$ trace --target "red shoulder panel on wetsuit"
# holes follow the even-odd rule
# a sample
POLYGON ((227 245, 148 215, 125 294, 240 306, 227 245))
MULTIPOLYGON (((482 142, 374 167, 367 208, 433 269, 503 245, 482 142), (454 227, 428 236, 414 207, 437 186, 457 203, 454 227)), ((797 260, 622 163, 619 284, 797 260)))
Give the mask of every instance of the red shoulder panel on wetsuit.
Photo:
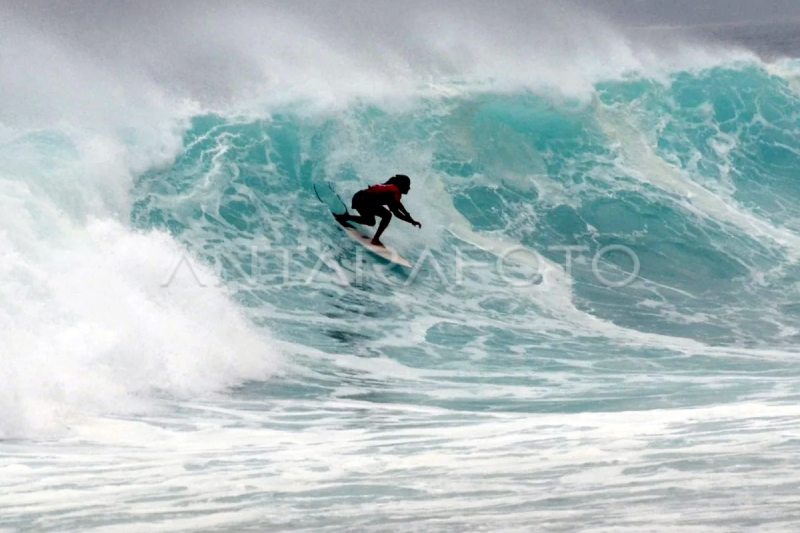
POLYGON ((397 186, 389 184, 377 184, 379 185, 374 185, 368 188, 367 191, 370 194, 385 194, 390 193, 394 195, 395 201, 400 201, 402 195, 401 194, 397 186))

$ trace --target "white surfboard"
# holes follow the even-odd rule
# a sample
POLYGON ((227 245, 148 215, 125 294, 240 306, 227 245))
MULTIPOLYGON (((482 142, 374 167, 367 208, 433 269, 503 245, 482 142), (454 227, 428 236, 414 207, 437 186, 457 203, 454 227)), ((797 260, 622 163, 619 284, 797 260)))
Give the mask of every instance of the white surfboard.
POLYGON ((376 246, 371 243, 371 237, 364 234, 354 227, 347 227, 342 225, 337 223, 346 233, 349 237, 363 246, 369 251, 378 256, 391 262, 404 267, 412 268, 412 264, 393 249, 386 246, 376 246))

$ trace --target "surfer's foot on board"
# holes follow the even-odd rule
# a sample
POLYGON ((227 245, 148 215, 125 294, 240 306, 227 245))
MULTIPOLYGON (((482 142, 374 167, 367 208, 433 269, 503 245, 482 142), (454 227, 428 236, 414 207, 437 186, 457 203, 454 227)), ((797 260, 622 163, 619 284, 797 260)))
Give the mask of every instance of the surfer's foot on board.
POLYGON ((342 226, 351 228, 353 227, 352 225, 348 223, 348 218, 346 213, 344 214, 335 214, 333 215, 336 221, 342 226))
POLYGON ((384 247, 384 245, 380 240, 376 239, 372 239, 371 242, 371 244, 375 246, 384 247))

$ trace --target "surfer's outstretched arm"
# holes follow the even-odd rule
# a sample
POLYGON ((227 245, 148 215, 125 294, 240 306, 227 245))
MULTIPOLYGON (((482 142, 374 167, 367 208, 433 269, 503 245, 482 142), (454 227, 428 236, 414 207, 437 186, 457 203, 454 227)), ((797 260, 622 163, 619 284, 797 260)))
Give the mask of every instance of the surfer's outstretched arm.
POLYGON ((391 211, 395 215, 400 219, 417 227, 421 228, 421 224, 415 220, 413 218, 404 207, 400 201, 394 203, 389 206, 391 211))

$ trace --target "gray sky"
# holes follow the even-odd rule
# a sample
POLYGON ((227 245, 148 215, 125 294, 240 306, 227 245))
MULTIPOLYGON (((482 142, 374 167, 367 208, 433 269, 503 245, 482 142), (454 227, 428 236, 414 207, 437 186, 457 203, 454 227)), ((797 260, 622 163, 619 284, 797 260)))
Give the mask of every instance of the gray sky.
MULTIPOLYGON (((209 0, 0 0, 0 121, 11 122, 37 116, 47 119, 94 109, 98 118, 112 116, 115 110, 141 106, 130 98, 145 99, 158 90, 177 98, 186 95, 204 103, 220 105, 243 94, 318 94, 408 93, 402 86, 445 76, 532 82, 581 95, 594 81, 660 63, 651 54, 657 51, 666 63, 703 56, 681 47, 695 43, 695 32, 640 29, 619 31, 621 26, 692 26, 800 19, 800 0, 209 0)), ((755 27, 755 31, 726 28, 702 32, 698 42, 725 40, 756 50, 762 41, 775 41, 773 27, 755 27)), ((794 28, 788 29, 778 51, 800 49, 794 28)))
POLYGON ((702 24, 720 24, 777 21, 789 18, 800 18, 800 1, 796 0, 581 0, 581 4, 591 7, 617 21, 627 25, 667 25, 690 26, 702 24))
MULTIPOLYGON (((596 11, 624 25, 686 25, 777 21, 789 18, 800 18, 800 1, 796 0, 571 0, 576 4, 590 10, 596 11)), ((258 2, 222 1, 217 2, 200 0, 189 2, 174 0, 163 3, 171 5, 165 9, 156 6, 162 3, 137 0, 86 0, 79 2, 64 0, 30 0, 23 2, 12 0, 0 0, 0 7, 37 17, 51 13, 65 14, 69 17, 79 17, 83 14, 102 13, 108 16, 122 15, 129 16, 150 11, 169 11, 171 6, 190 5, 200 10, 232 4, 277 4, 291 10, 303 10, 311 12, 334 12, 382 10, 397 11, 447 3, 443 2, 422 2, 418 0, 316 0, 310 1, 290 0, 258 2)), ((449 6, 459 11, 477 8, 482 11, 487 7, 503 10, 512 7, 524 12, 532 5, 543 4, 547 0, 497 0, 491 4, 484 2, 475 3, 467 1, 453 3, 449 6)))

